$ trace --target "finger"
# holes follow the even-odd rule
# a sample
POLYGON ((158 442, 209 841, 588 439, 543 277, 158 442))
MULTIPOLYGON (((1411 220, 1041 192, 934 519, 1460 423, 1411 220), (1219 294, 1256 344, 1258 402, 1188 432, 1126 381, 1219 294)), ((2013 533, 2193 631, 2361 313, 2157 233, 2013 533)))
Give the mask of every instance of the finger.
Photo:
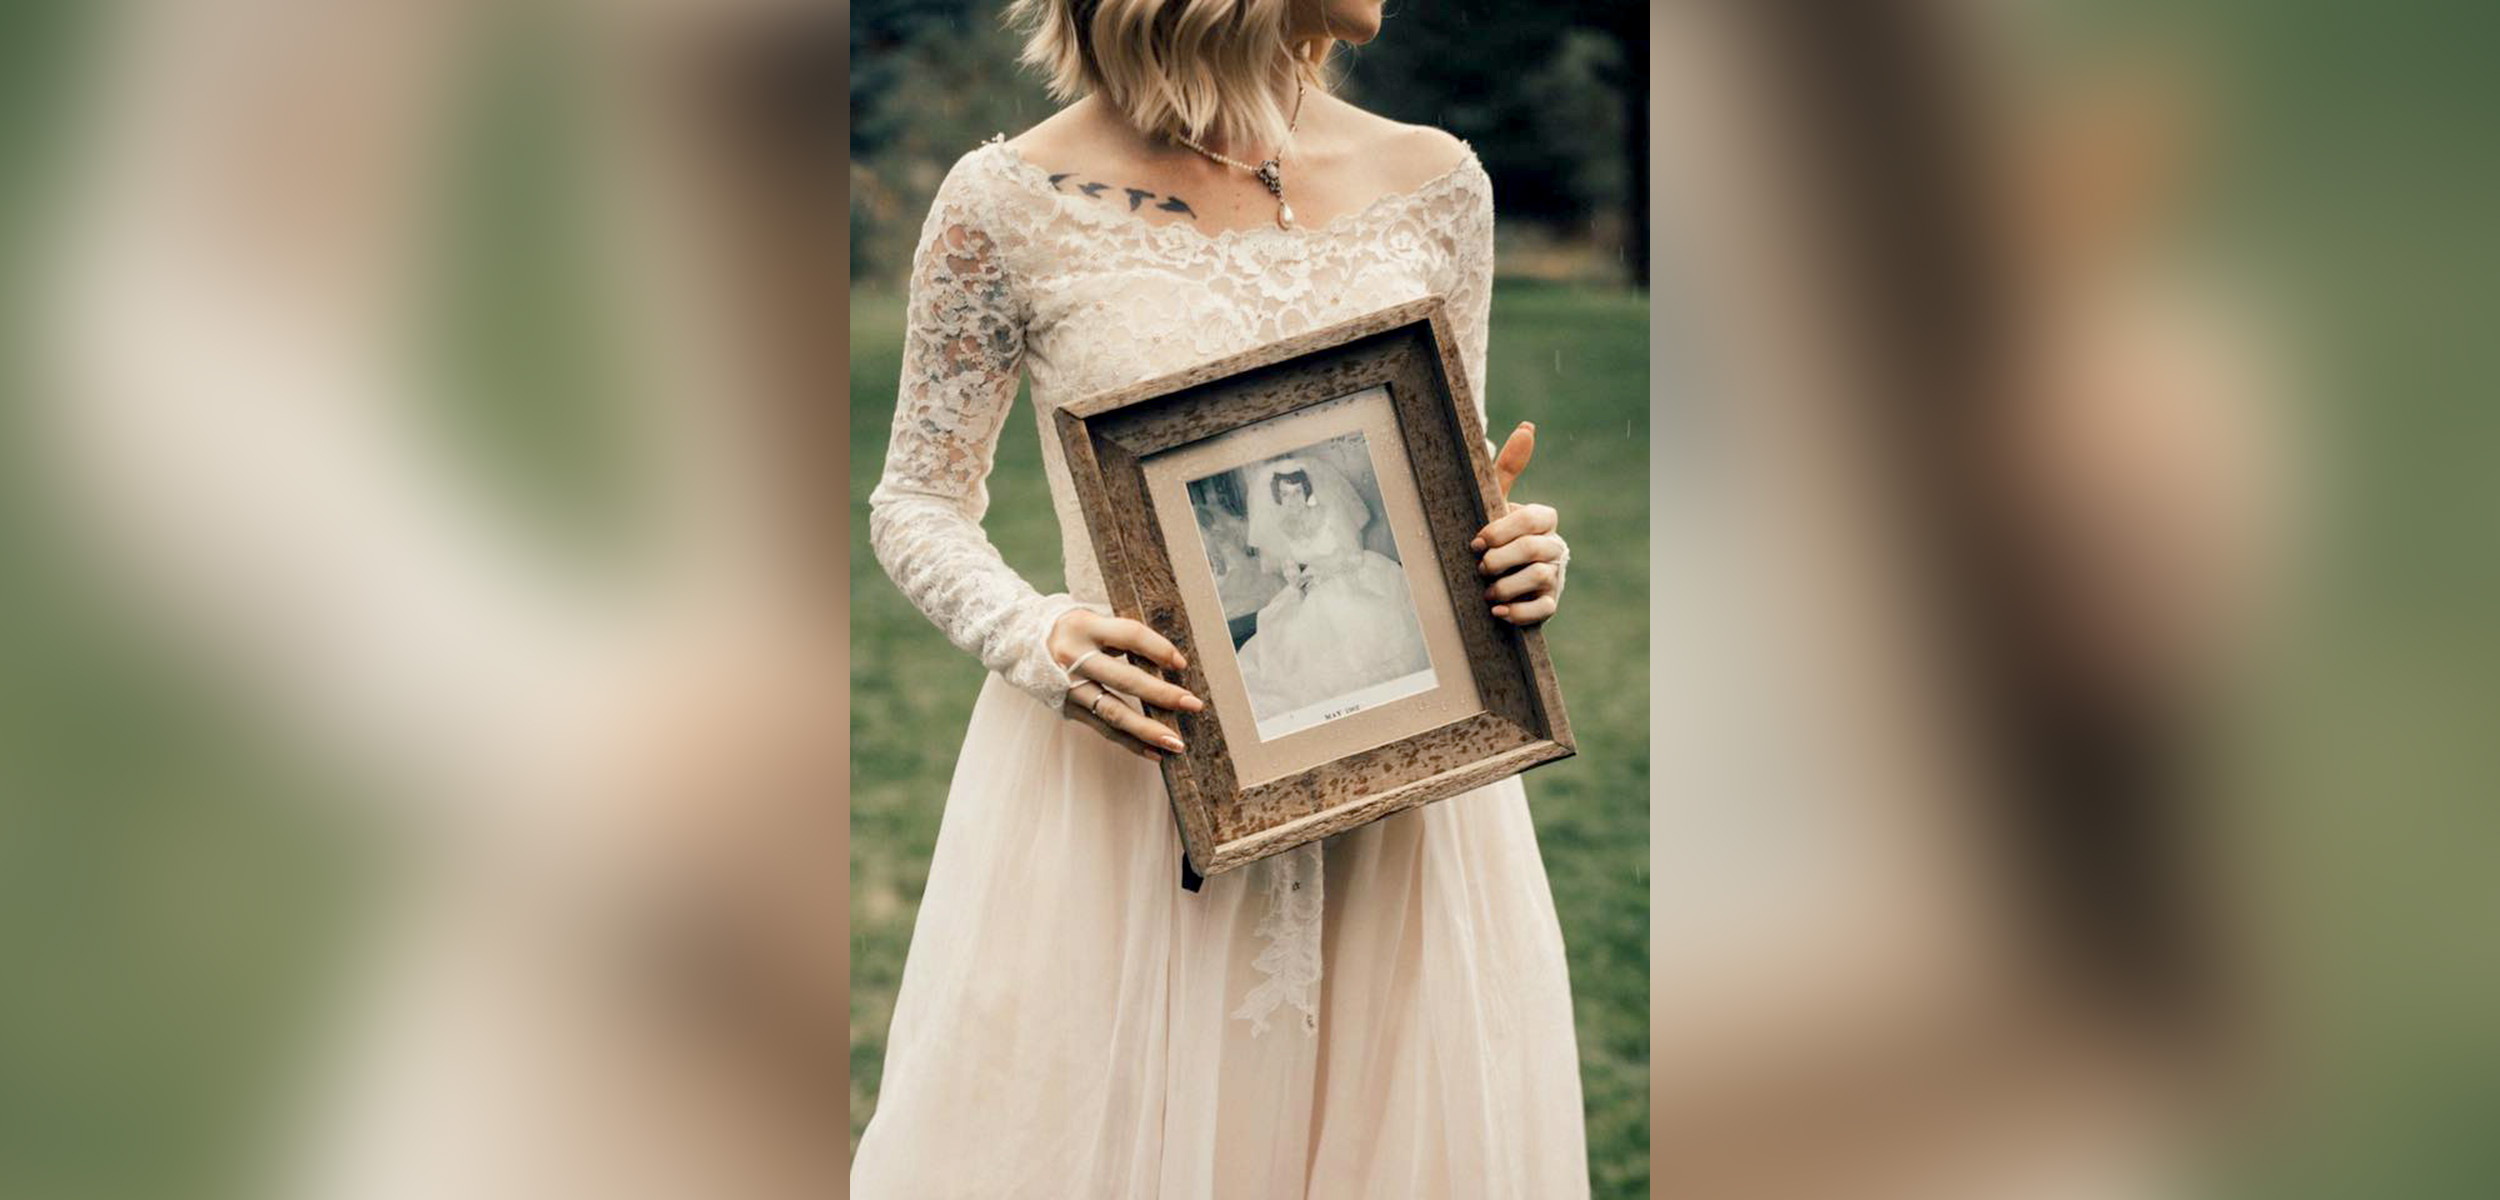
POLYGON ((1488 575, 1501 574, 1530 563, 1550 563, 1562 558, 1565 548, 1561 539, 1551 534, 1526 535, 1484 553, 1480 561, 1480 572, 1488 575))
POLYGON ((1185 689, 1126 661, 1097 656, 1084 664, 1083 674, 1112 689, 1135 696, 1163 709, 1195 712, 1204 710, 1204 702, 1185 689))
POLYGON ((1495 606, 1492 611, 1494 616, 1520 626, 1532 625, 1550 618, 1558 608, 1558 599, 1549 594, 1530 600, 1510 604, 1495 606))
POLYGON ((1097 632, 1097 639, 1105 646, 1143 654, 1155 661, 1176 670, 1187 667, 1186 659, 1172 643, 1147 625, 1132 619, 1116 618, 1108 621, 1097 632))
POLYGON ((1182 750, 1184 745, 1176 731, 1146 716, 1117 695, 1101 706, 1100 715, 1114 727, 1141 743, 1175 752, 1182 750))
MULTIPOLYGON (((1083 701, 1091 699, 1090 688, 1081 700, 1077 694, 1071 694, 1066 710, 1070 718, 1093 729, 1099 735, 1128 752, 1149 761, 1159 761, 1160 757, 1156 750, 1089 710, 1083 701)), ((1104 704, 1104 711, 1112 711, 1111 704, 1104 704)))
POLYGON ((1529 422, 1521 422, 1511 433, 1498 453, 1494 463, 1494 473, 1498 491, 1505 499, 1532 457, 1535 438, 1535 426, 1529 422))
POLYGON ((1551 563, 1535 562, 1498 578, 1486 591, 1486 599, 1497 602, 1518 601, 1549 592, 1553 589, 1557 573, 1551 563))
POLYGON ((1470 547, 1479 551, 1501 545, 1527 535, 1553 533, 1558 526, 1558 514, 1551 506, 1540 504, 1514 505, 1479 531, 1470 547))

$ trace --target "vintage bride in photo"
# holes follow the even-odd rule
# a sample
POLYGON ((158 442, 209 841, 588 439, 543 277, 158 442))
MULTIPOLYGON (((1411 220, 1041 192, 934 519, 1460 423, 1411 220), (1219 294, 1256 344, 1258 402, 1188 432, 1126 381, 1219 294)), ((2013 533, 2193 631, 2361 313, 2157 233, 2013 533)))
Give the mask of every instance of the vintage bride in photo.
POLYGON ((1262 735, 1275 736, 1301 724, 1289 717, 1325 705, 1331 718, 1352 710, 1346 698, 1362 694, 1364 707, 1432 686, 1432 666, 1403 567, 1380 511, 1377 485, 1365 470, 1363 489, 1336 465, 1345 449, 1361 456, 1365 448, 1359 433, 1267 461, 1244 470, 1245 541, 1256 562, 1268 565, 1281 584, 1256 612, 1253 633, 1235 649, 1262 735))

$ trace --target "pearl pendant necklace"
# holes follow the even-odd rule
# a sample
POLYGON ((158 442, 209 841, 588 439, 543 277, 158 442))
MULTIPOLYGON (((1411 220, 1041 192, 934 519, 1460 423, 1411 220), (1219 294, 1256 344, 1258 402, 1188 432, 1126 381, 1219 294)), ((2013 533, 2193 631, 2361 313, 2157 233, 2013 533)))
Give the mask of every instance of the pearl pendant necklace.
MULTIPOLYGON (((1276 154, 1255 165, 1213 151, 1185 134, 1175 134, 1177 140, 1204 156, 1219 163, 1248 171, 1277 201, 1278 209, 1276 219, 1279 228, 1292 229, 1295 225, 1295 215, 1284 195, 1282 164, 1284 146, 1280 145, 1276 154)), ((1298 123, 1298 116, 1306 88, 1304 83, 1297 81, 1296 101, 1289 122, 1286 138, 1288 142, 1298 123)))
POLYGON ((1253 169, 1254 176, 1267 188, 1278 204, 1277 222, 1280 228, 1291 229, 1294 225, 1294 214, 1288 202, 1284 199, 1280 160, 1271 157, 1253 169))

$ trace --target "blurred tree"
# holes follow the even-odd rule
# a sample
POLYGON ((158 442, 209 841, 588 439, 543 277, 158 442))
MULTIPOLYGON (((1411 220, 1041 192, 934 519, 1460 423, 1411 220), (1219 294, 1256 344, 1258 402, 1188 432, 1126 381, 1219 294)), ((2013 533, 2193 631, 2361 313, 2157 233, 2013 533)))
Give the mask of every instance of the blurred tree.
POLYGON ((1351 52, 1347 92, 1366 106, 1396 119, 1436 125, 1470 141, 1487 168, 1506 220, 1529 219, 1585 235, 1593 218, 1606 213, 1620 218, 1626 264, 1635 283, 1647 284, 1647 8, 1614 0, 1573 0, 1529 5, 1492 0, 1443 0, 1426 6, 1391 5, 1380 38, 1351 52))
POLYGON ((920 220, 946 171, 957 158, 994 133, 1020 131, 1053 110, 1038 82, 1016 64, 1017 43, 1001 23, 1002 0, 865 0, 852 6, 851 193, 852 270, 855 278, 893 281, 906 271, 920 220))

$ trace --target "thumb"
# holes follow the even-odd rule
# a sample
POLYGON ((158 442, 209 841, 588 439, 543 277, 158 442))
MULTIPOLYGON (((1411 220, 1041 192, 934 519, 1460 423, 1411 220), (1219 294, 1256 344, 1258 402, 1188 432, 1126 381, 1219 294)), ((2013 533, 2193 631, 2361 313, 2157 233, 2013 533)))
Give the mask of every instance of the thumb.
POLYGON ((1508 437, 1496 457, 1493 468, 1497 488, 1505 500, 1532 457, 1535 440, 1535 428, 1532 422, 1521 422, 1508 437))

